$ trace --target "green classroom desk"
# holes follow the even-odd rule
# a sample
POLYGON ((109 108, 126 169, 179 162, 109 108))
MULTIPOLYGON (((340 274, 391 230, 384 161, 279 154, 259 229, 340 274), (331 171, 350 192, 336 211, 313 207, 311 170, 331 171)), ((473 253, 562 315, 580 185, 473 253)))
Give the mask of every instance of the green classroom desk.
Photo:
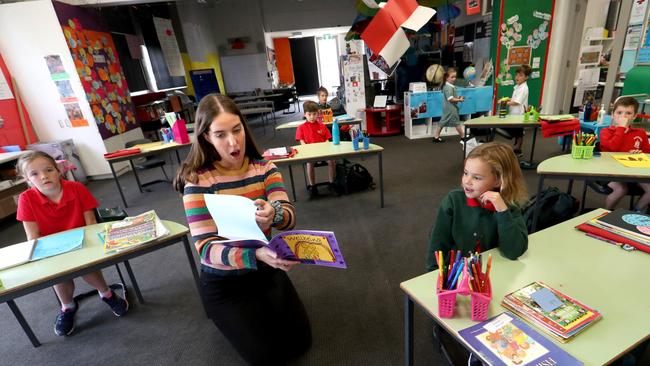
POLYGON ((380 201, 380 207, 384 208, 383 173, 382 153, 384 148, 378 145, 370 144, 368 150, 363 150, 360 143, 360 150, 353 150, 352 143, 347 141, 341 141, 339 145, 335 145, 331 142, 326 142, 292 146, 299 152, 291 158, 274 159, 273 161, 277 166, 286 165, 288 166, 292 188, 293 200, 296 201, 295 185, 292 170, 292 165, 325 160, 334 160, 338 159, 360 157, 370 155, 377 155, 378 160, 380 201))
MULTIPOLYGON (((533 165, 533 156, 535 147, 537 131, 541 124, 539 121, 535 121, 523 122, 523 115, 508 115, 504 118, 500 118, 497 116, 488 116, 471 119, 463 122, 465 136, 468 136, 468 128, 481 129, 508 128, 533 128, 533 134, 530 154, 529 163, 533 165)), ((466 155, 466 148, 464 144, 463 149, 463 160, 466 155)))
POLYGON ((41 345, 15 303, 14 299, 51 286, 65 280, 72 279, 163 248, 179 242, 183 243, 195 282, 200 295, 199 278, 193 256, 193 251, 187 238, 189 230, 184 226, 171 221, 161 220, 170 233, 168 235, 151 242, 140 245, 121 252, 110 254, 104 254, 103 246, 97 234, 104 229, 104 223, 86 226, 82 248, 69 252, 0 271, 0 279, 4 285, 0 289, 0 303, 6 302, 12 311, 35 348, 41 345))
MULTIPOLYGON (((276 130, 289 129, 295 129, 299 126, 305 122, 304 118, 303 120, 289 122, 281 124, 276 127, 276 130)), ((346 121, 338 121, 336 122, 340 125, 359 125, 360 127, 362 120, 357 118, 352 120, 346 121)), ((325 122, 323 123, 327 126, 332 125, 332 122, 325 122)))
MULTIPOLYGON (((567 154, 553 157, 545 160, 538 165, 537 172, 539 176, 537 195, 543 190, 544 180, 548 178, 553 179, 561 179, 570 181, 568 191, 571 192, 573 180, 581 180, 585 181, 592 180, 596 180, 626 182, 641 182, 650 183, 650 169, 646 168, 634 168, 623 166, 610 156, 621 153, 602 152, 600 156, 595 156, 590 159, 573 159, 571 154, 567 154)), ((539 200, 537 200, 533 218, 533 232, 535 231, 538 217, 538 206, 539 200)), ((586 186, 583 192, 582 203, 585 199, 586 186)))
MULTIPOLYGON (((532 328, 587 365, 601 365, 609 363, 650 337, 650 284, 647 272, 650 265, 650 255, 640 251, 627 252, 621 248, 587 236, 573 227, 605 211, 598 209, 529 236, 529 250, 516 261, 511 261, 501 256, 497 249, 490 250, 493 256, 491 279, 493 296, 489 309, 489 318, 506 310, 499 305, 505 295, 535 281, 542 281, 568 295, 600 311, 604 317, 563 345, 532 325, 532 328)), ((455 317, 450 319, 438 318, 438 302, 434 286, 438 271, 434 271, 401 283, 400 287, 405 292, 405 365, 413 365, 412 323, 413 325, 413 302, 467 348, 474 351, 458 334, 460 330, 475 324, 470 318, 469 297, 458 296, 455 317)))

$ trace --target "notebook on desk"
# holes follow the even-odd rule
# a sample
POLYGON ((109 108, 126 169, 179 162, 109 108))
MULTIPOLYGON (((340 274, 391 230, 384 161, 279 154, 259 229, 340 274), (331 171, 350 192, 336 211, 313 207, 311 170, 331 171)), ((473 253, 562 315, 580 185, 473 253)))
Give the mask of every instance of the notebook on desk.
POLYGON ((75 230, 71 230, 8 246, 0 249, 0 270, 24 264, 28 262, 37 260, 64 253, 81 248, 84 236, 84 229, 80 228, 75 230))

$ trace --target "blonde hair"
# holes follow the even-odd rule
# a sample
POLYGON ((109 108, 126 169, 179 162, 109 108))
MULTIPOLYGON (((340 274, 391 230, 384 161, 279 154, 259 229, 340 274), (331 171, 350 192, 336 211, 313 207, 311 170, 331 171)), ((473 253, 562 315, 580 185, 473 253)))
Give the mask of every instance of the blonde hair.
POLYGON ((54 158, 48 154, 44 152, 40 151, 29 151, 28 153, 21 155, 16 164, 16 170, 19 176, 27 180, 28 180, 27 173, 27 166, 35 160, 41 158, 46 160, 60 173, 59 167, 54 158))
POLYGON ((483 144, 477 147, 470 152, 466 159, 478 158, 490 166, 492 172, 500 182, 500 194, 502 198, 507 205, 523 205, 527 199, 527 193, 525 184, 518 160, 510 146, 499 142, 492 142, 483 144))

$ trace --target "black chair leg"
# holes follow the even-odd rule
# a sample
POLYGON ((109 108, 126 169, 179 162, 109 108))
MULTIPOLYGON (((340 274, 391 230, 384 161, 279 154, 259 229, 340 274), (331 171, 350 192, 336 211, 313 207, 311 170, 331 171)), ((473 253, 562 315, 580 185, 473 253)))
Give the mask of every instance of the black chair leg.
POLYGON ((162 171, 164 176, 167 181, 170 181, 169 177, 168 177, 164 168, 164 166, 161 166, 162 171))
POLYGON ((120 282, 125 285, 126 284, 124 280, 123 276, 118 264, 115 264, 116 269, 119 277, 120 278, 120 282))

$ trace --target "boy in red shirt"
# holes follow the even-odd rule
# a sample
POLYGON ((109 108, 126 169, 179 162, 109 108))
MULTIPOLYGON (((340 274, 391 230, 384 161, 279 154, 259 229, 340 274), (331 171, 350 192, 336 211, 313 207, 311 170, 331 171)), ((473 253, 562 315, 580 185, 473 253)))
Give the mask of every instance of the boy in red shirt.
MULTIPOLYGON (((600 131, 600 149, 604 152, 650 153, 650 145, 647 134, 643 129, 630 127, 631 122, 635 119, 639 105, 635 98, 629 97, 620 97, 615 102, 612 117, 612 125, 600 131)), ((628 190, 628 185, 620 182, 611 182, 607 185, 614 191, 606 197, 605 209, 613 210, 622 197, 626 195, 628 190)), ((645 192, 636 205, 636 210, 644 213, 650 203, 650 184, 646 183, 638 183, 645 192)))
MULTIPOLYGON (((331 134, 325 125, 318 119, 319 111, 318 104, 312 101, 306 101, 303 105, 306 121, 297 128, 296 135, 296 140, 303 144, 307 144, 325 142, 331 139, 331 134)), ((313 163, 306 163, 307 168, 308 186, 311 199, 319 194, 315 183, 315 175, 313 163)), ((328 178, 330 191, 333 191, 333 184, 335 172, 335 160, 328 160, 328 178)))

